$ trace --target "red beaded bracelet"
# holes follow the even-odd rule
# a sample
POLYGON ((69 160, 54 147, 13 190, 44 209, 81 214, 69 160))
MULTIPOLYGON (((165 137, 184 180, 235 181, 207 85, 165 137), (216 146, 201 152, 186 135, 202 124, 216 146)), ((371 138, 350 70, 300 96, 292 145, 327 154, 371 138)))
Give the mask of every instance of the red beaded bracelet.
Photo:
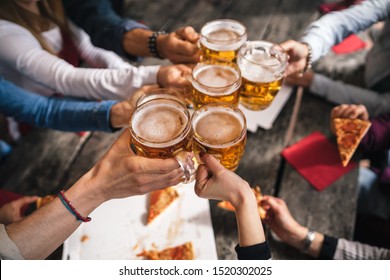
POLYGON ((70 213, 76 217, 76 220, 84 222, 90 222, 91 220, 91 218, 89 217, 82 217, 78 211, 74 208, 69 200, 65 197, 64 192, 66 191, 62 190, 61 190, 59 194, 59 197, 61 201, 67 209, 68 209, 70 213))

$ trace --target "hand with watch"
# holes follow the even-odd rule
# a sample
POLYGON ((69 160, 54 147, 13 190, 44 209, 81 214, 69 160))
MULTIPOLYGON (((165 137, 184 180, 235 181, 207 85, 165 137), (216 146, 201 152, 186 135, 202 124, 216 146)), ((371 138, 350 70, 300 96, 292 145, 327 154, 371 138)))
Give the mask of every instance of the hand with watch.
POLYGON ((284 242, 304 253, 314 257, 318 257, 322 247, 324 239, 324 235, 313 231, 299 224, 292 216, 284 200, 270 196, 264 196, 262 203, 263 208, 268 212, 264 221, 277 236, 279 238, 284 242))

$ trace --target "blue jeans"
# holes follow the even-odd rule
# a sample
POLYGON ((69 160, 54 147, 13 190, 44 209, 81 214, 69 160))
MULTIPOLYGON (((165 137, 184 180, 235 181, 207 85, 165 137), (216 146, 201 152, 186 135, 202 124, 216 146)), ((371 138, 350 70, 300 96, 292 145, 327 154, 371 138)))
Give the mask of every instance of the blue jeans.
POLYGON ((379 184, 378 177, 376 173, 369 169, 364 167, 359 167, 359 176, 358 180, 359 184, 358 214, 363 214, 373 216, 387 220, 390 219, 390 193, 384 193, 379 184))

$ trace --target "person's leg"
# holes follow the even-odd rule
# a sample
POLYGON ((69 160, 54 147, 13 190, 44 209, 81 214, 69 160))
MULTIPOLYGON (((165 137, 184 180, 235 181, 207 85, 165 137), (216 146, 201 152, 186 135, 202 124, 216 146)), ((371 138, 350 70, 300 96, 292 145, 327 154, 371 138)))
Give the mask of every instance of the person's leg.
POLYGON ((359 172, 358 185, 359 189, 358 210, 358 214, 373 216, 386 220, 390 219, 390 194, 383 192, 378 183, 378 177, 376 173, 369 169, 364 167, 360 167, 359 172))

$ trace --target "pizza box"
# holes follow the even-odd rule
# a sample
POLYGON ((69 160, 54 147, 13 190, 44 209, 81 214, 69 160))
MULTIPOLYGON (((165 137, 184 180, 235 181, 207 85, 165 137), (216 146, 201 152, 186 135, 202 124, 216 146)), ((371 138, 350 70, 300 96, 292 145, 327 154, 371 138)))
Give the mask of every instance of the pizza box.
POLYGON ((193 244, 195 259, 208 260, 217 260, 217 255, 214 234, 212 226, 208 200, 197 197, 194 191, 194 183, 189 184, 180 184, 176 186, 179 196, 163 213, 147 226, 146 221, 148 211, 149 195, 135 196, 127 198, 111 200, 101 205, 89 215, 93 219, 88 223, 84 223, 64 242, 62 259, 69 260, 85 259, 90 260, 121 260, 142 259, 136 255, 145 250, 156 249, 160 250, 179 245, 189 241, 193 244))

